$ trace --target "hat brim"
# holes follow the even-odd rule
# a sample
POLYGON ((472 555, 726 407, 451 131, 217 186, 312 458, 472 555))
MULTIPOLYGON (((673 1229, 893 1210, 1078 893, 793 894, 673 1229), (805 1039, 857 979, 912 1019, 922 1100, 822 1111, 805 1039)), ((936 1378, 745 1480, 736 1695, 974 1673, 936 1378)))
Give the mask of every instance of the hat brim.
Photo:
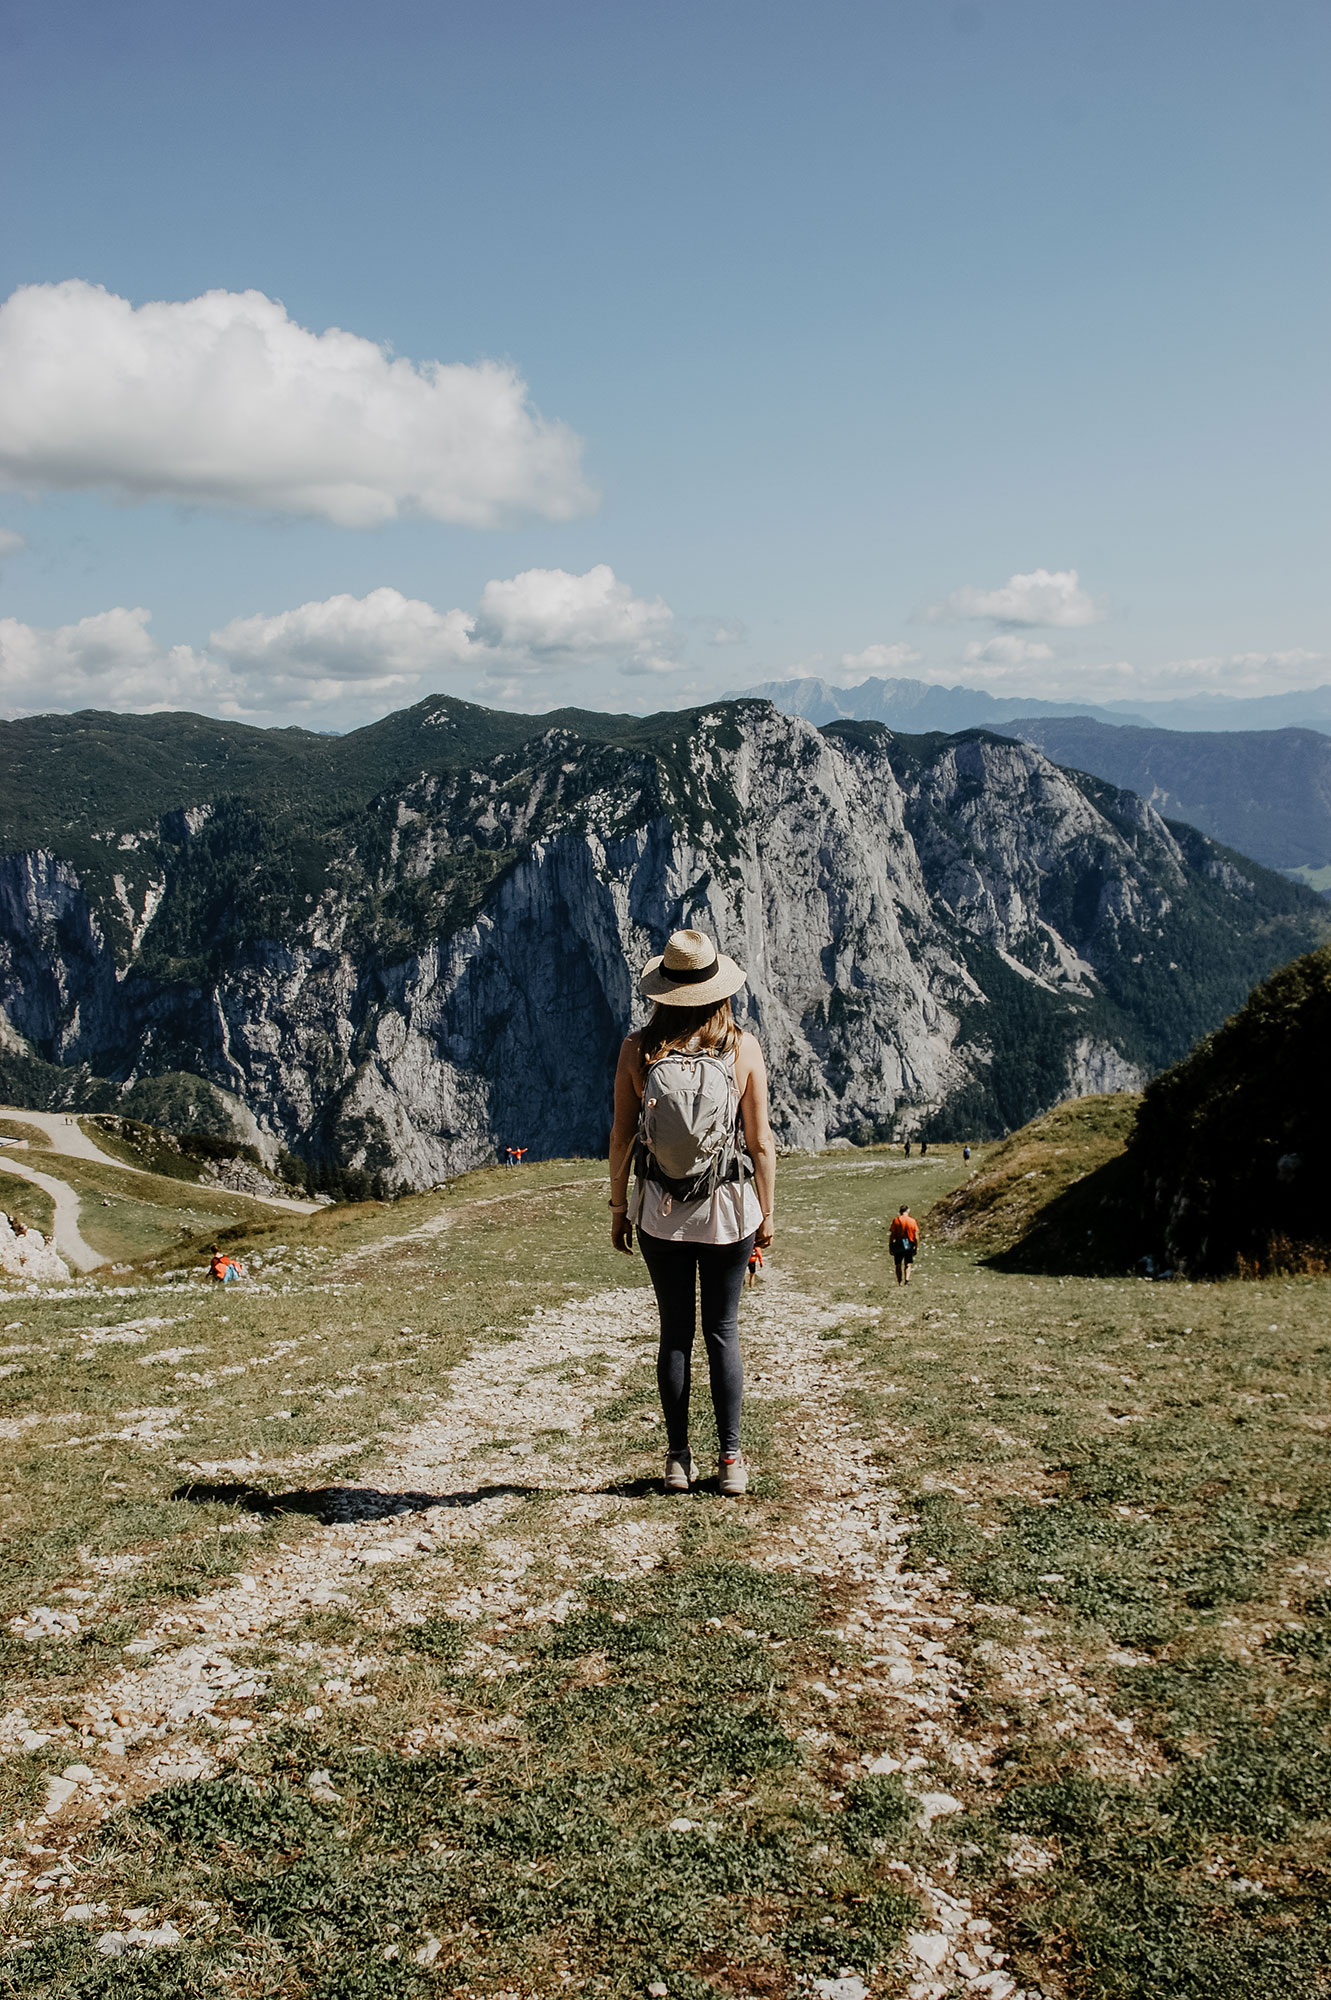
POLYGON ((663 955, 649 959, 640 976, 639 987, 644 996, 660 1004, 687 1007, 714 1005, 738 992, 746 984, 747 974, 731 957, 718 953, 716 971, 707 981, 682 982, 672 979, 663 969, 663 955))

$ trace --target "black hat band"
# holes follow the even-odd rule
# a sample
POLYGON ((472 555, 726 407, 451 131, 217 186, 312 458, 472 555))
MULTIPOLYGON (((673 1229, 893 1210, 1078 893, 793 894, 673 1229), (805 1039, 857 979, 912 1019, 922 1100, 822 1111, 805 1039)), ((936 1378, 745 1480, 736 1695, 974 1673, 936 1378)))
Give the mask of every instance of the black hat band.
POLYGON ((714 954, 713 960, 708 965, 676 972, 668 968, 663 961, 659 967, 659 976, 674 984, 690 984, 701 983, 715 976, 719 965, 719 958, 714 954))

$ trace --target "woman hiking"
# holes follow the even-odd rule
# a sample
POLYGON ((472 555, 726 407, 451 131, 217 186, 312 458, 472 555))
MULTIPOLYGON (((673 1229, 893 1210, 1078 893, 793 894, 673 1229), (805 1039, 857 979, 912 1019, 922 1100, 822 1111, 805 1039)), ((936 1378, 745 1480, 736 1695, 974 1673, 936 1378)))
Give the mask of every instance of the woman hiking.
POLYGON ((647 1026, 624 1039, 618 1062, 610 1153, 612 1244, 631 1253, 634 1228, 657 1298, 660 1322, 657 1377, 667 1432, 666 1490, 686 1493, 695 1475, 687 1427, 698 1294, 719 1445, 718 1487, 724 1496, 739 1496, 748 1488, 739 1430, 743 1375, 738 1338, 738 1301, 752 1250, 772 1243, 775 1149, 769 1120, 767 1074, 759 1042, 732 1017, 731 996, 745 984, 746 972, 696 928, 674 932, 661 955, 647 961, 639 988, 655 1005, 647 1026), (627 1192, 631 1164, 636 1175, 632 1203, 627 1192))

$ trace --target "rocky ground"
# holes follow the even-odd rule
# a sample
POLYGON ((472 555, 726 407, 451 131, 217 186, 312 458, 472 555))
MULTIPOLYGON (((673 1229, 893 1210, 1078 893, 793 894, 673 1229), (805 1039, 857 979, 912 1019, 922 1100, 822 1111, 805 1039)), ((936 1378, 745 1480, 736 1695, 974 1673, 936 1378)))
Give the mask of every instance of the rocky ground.
MULTIPOLYGON (((973 1509, 986 1480, 974 1455, 954 1458, 952 1480, 918 1476, 918 1392, 889 1378, 909 1332, 927 1366, 951 1340, 977 1339, 985 1302, 919 1283, 904 1300, 853 1279, 839 1300, 780 1267, 744 1303, 754 1494, 727 1504, 704 1490, 672 1503, 657 1490, 662 1437, 651 1374, 655 1314, 635 1264, 626 1282, 526 1308, 519 1297, 340 1485, 320 1484, 324 1448, 188 1458, 191 1407, 178 1388, 196 1348, 185 1318, 128 1291, 95 1331, 108 1342, 148 1341, 177 1373, 173 1400, 127 1410, 119 1438, 230 1508, 230 1554, 213 1585, 162 1601, 97 1672, 46 1695, 32 1682, 0 1719, 0 1750, 44 1773, 17 1813, 1 1865, 16 1979, 57 1928, 93 1961, 198 1959, 192 1992, 361 1993, 346 1972, 260 1972, 263 1941, 240 1931, 205 1862, 170 1876, 128 1862, 125 1835, 162 1796, 216 1799, 227 1782, 299 1797, 331 1820, 352 1810, 360 1755, 442 1770, 460 1758, 508 1802, 538 1799, 560 1773, 544 1712, 625 1696, 629 1723, 595 1722, 569 1752, 573 1775, 612 1785, 597 1839, 642 1879, 667 1847, 673 1869, 694 1842, 739 1871, 782 1815, 815 1908, 833 1909, 846 1963, 792 1926, 800 1887, 736 1892, 745 1941, 669 1959, 669 1928, 608 1961, 584 1883, 540 1943, 504 1942, 497 1920, 388 1922, 371 1955, 402 1982, 487 1997, 550 1991, 816 1993, 830 2000, 938 2000, 964 1993, 1031 2000, 1094 1992, 1057 1934, 1041 1946, 1023 1897, 1042 1896, 1069 1861, 1071 1833, 1003 1810, 1021 1742, 1074 1753, 1083 1779, 1118 1797, 1165 1782, 1173 1754, 1105 1679, 1104 1653, 1071 1645, 1047 1609, 1065 1575, 1041 1574, 1033 1609, 980 1599, 928 1532, 932 1499, 973 1509), (794 1762, 774 1776, 738 1757, 701 1774, 660 1747, 650 1717, 668 1705, 687 1744, 713 1654, 730 1662, 724 1697, 755 1735, 777 1726, 794 1762), (659 1764, 623 1826, 615 1783, 649 1749, 659 1764), (652 1622, 671 1632, 682 1687, 653 1680, 652 1622), (884 1927, 875 1939, 855 1916, 876 1899, 884 1927), (759 1612, 733 1594, 735 1577, 752 1577, 759 1612)), ((135 1559, 85 1554, 77 1576, 13 1614, 11 1642, 37 1653, 92 1629, 135 1559)), ((304 1274, 351 1313, 364 1271, 401 1263, 400 1312, 421 1310, 417 1258, 449 1251, 456 1211, 304 1274)), ((1029 1485, 1021 1443, 1010 1431, 1001 1485, 1029 1485)), ((557 1869, 558 1844, 521 1865, 496 1848, 495 1872, 557 1869)), ((1153 1653, 1120 1642, 1107 1656, 1127 1680, 1153 1653)), ((462 1852, 443 1821, 425 1844, 445 1858, 462 1852)), ((1223 1885, 1252 1883, 1222 1840, 1223 1885)), ((993 1386, 972 1374, 970 1394, 979 1417, 993 1386)), ((1282 1991, 1321 1993, 1311 1974, 1282 1991)))

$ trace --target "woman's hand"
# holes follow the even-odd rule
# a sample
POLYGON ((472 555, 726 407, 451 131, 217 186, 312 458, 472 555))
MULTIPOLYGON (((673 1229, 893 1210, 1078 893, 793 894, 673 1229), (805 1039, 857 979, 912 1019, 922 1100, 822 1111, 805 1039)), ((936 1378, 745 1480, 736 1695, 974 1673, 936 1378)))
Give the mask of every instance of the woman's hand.
POLYGON ((613 1249, 631 1255, 633 1242, 633 1227, 626 1212, 613 1212, 611 1218, 611 1235, 613 1249))
POLYGON ((755 1234, 755 1243, 758 1248, 765 1251, 771 1247, 773 1241, 774 1229, 772 1216, 764 1216, 755 1234))

